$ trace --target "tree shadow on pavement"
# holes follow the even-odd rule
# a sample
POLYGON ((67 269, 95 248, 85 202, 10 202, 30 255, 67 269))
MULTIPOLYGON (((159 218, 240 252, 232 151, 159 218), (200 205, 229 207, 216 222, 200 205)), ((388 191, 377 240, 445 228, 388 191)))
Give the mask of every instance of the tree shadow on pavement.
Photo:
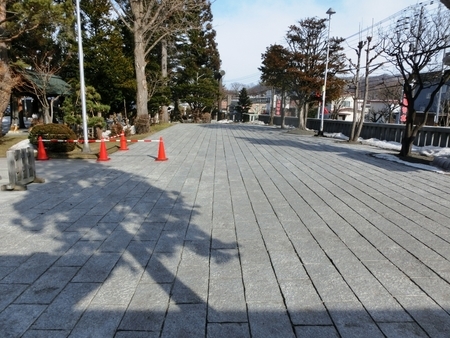
MULTIPOLYGON (((175 324, 178 318, 186 318, 186 324, 193 326, 196 321, 205 321, 207 308, 209 267, 210 261, 221 265, 238 257, 226 250, 211 249, 211 220, 201 205, 185 202, 181 191, 166 191, 151 185, 148 178, 122 171, 89 161, 72 162, 72 167, 64 172, 68 165, 59 167, 60 162, 52 160, 45 164, 46 184, 31 185, 3 216, 0 264, 0 330, 4 336, 38 335, 113 336, 115 332, 154 332, 157 337, 162 329, 176 331, 184 328, 175 324), (195 223, 196 218, 202 221, 201 227, 195 223), (188 317, 193 316, 195 321, 189 324, 188 317)), ((236 247, 236 243, 224 243, 216 239, 216 247, 236 247)), ((203 322, 202 333, 206 329, 203 322)))
MULTIPOLYGON (((46 179, 45 184, 31 185, 26 192, 15 192, 10 205, 1 205, 2 222, 0 229, 0 332, 5 337, 284 337, 392 336, 396 331, 411 336, 425 336, 424 328, 431 334, 449 329, 450 317, 439 310, 421 311, 409 314, 396 303, 396 307, 373 307, 367 310, 358 302, 335 303, 334 298, 320 299, 309 277, 282 279, 282 271, 291 277, 304 268, 299 260, 285 260, 284 251, 269 254, 264 245, 260 248, 251 236, 243 243, 212 236, 212 201, 198 197, 196 186, 180 183, 178 189, 173 189, 159 173, 163 168, 148 156, 126 170, 117 169, 118 158, 103 164, 90 161, 51 161, 39 164, 39 175, 46 179), (250 274, 244 284, 241 268, 243 259, 250 274), (247 255, 242 255, 240 249, 247 249, 247 255)), ((338 291, 324 290, 323 294, 331 292, 334 296, 338 291)), ((233 237, 236 230, 232 223, 233 237)))

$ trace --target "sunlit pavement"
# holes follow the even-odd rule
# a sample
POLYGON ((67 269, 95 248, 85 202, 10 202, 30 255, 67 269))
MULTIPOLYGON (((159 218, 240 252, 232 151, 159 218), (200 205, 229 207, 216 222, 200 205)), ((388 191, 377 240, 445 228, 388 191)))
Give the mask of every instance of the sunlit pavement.
MULTIPOLYGON (((128 150, 110 154, 111 161, 79 160, 36 161, 37 175, 47 181, 42 184, 30 184, 27 191, 0 191, 0 337, 340 337, 450 337, 450 176, 407 166, 370 156, 386 151, 362 145, 351 145, 330 139, 289 134, 270 126, 204 124, 178 124, 151 137, 156 140, 163 136, 167 161, 156 161, 159 143, 134 143, 128 150)), ((7 172, 5 159, 0 159, 1 173, 7 172)))

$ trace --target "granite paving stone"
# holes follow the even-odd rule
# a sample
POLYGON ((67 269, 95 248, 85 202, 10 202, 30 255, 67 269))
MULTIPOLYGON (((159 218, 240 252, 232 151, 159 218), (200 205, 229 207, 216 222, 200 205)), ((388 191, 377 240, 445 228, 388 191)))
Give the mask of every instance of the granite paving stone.
POLYGON ((169 302, 169 297, 171 286, 170 284, 158 284, 154 283, 144 284, 141 283, 136 286, 135 292, 126 312, 125 313, 119 326, 119 330, 130 331, 143 331, 160 332, 164 321, 169 302))
POLYGON ((45 308, 43 312, 31 327, 32 329, 63 330, 72 330, 73 328, 96 293, 101 284, 97 283, 69 283, 48 307, 45 308))
POLYGON ((25 289, 27 289, 28 285, 24 284, 5 284, 1 283, 0 286, 0 311, 2 311, 18 297, 23 293, 25 289))
POLYGON ((204 337, 206 333, 206 304, 184 304, 176 305, 172 303, 170 305, 162 332, 160 337, 180 337, 184 336, 191 337, 204 337))
POLYGON ((73 282, 93 283, 97 282, 100 283, 104 282, 120 258, 120 253, 112 252, 113 253, 96 252, 81 268, 73 279, 73 282))
POLYGON ((399 302, 411 316, 414 320, 430 336, 445 337, 450 334, 450 316, 447 311, 446 311, 427 296, 399 296, 398 299, 399 302))
POLYGON ((216 278, 210 280, 208 302, 209 306, 208 311, 208 322, 221 323, 233 323, 248 322, 246 310, 246 297, 244 293, 244 286, 241 278, 227 279, 216 278))
POLYGON ((295 332, 297 337, 305 337, 326 338, 336 338, 340 337, 338 332, 335 328, 335 327, 330 325, 328 326, 296 326, 295 328, 295 332))
MULTIPOLYGON (((371 156, 393 152, 362 144, 355 145, 327 138, 299 134, 288 129, 247 123, 222 124, 214 122, 208 124, 177 123, 149 137, 154 140, 163 137, 168 161, 155 161, 159 143, 133 143, 128 150, 110 154, 111 161, 53 159, 36 163, 36 173, 47 181, 43 184, 29 184, 26 191, 0 192, 0 337, 244 337, 450 337, 450 250, 449 175, 444 175, 371 156)), ((0 173, 6 172, 6 159, 0 158, 0 173)))
POLYGON ((248 303, 248 312, 251 337, 287 337, 285 338, 295 337, 294 329, 292 325, 287 312, 283 305, 278 303, 273 304, 269 303, 257 303, 248 303))
POLYGON ((238 338, 250 338, 249 328, 247 323, 208 323, 207 332, 207 338, 227 338, 231 337, 238 338))
POLYGON ((48 254, 43 252, 38 252, 34 254, 13 271, 1 280, 2 283, 14 283, 29 284, 35 282, 54 262, 58 258, 53 255, 48 254))
POLYGON ((388 337, 401 337, 405 336, 413 338, 422 338, 429 337, 425 331, 416 323, 379 323, 379 326, 383 333, 388 337))
POLYGON ((54 299, 73 277, 78 271, 79 267, 70 267, 54 266, 49 269, 38 278, 19 298, 15 300, 15 303, 22 304, 49 304, 54 299))
POLYGON ((63 338, 69 336, 70 332, 69 330, 35 330, 31 329, 26 331, 26 333, 21 337, 26 338, 46 338, 50 337, 55 338, 63 338))
POLYGON ((295 326, 299 325, 308 326, 319 326, 334 325, 326 309, 322 300, 315 290, 313 284, 309 278, 305 278, 303 279, 299 279, 287 281, 281 281, 280 286, 287 309, 292 322, 295 326))
POLYGON ((125 308, 121 311, 115 305, 103 305, 99 306, 88 307, 70 334, 69 337, 83 338, 88 336, 95 337, 110 337, 114 335, 116 331, 124 312, 125 308))
POLYGON ((39 316, 45 309, 45 305, 29 304, 12 304, 3 310, 0 315, 0 327, 2 328, 1 335, 4 337, 18 337, 22 335, 29 329, 32 324, 39 316))
POLYGON ((384 335, 368 313, 363 310, 363 306, 357 301, 346 301, 344 302, 327 302, 325 305, 339 333, 344 336, 349 337, 361 337, 365 336, 372 337, 384 337, 384 335))

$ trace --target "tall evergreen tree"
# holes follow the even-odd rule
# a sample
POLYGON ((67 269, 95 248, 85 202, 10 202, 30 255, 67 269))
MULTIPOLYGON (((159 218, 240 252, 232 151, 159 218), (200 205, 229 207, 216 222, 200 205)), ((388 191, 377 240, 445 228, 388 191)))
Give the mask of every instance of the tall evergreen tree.
POLYGON ((195 11, 191 13, 191 19, 196 20, 194 25, 202 28, 198 29, 193 29, 183 35, 179 36, 175 42, 178 51, 173 62, 177 64, 173 71, 172 77, 173 97, 175 104, 179 102, 185 102, 189 104, 192 113, 195 121, 201 119, 202 114, 206 112, 212 112, 217 101, 219 93, 220 58, 215 39, 216 33, 212 26, 212 16, 210 4, 209 3, 199 11, 195 11))
POLYGON ((86 85, 93 86, 102 98, 102 102, 111 106, 111 109, 115 112, 123 111, 124 107, 124 101, 130 103, 135 100, 136 86, 133 63, 133 46, 130 32, 126 29, 121 21, 114 19, 111 15, 111 3, 107 0, 93 0, 82 2, 81 8, 83 12, 83 31, 86 32, 83 38, 83 42, 85 77, 86 85))
MULTIPOLYGON (((70 24, 73 20, 73 5, 71 1, 37 0, 15 1, 0 0, 0 119, 9 103, 12 89, 17 83, 16 78, 12 70, 10 60, 16 62, 18 57, 26 59, 27 56, 31 57, 31 50, 36 57, 38 50, 42 56, 52 46, 55 56, 51 59, 54 64, 58 63, 60 58, 63 53, 51 43, 50 39, 57 39, 56 45, 67 53, 68 49, 63 47, 69 41, 68 36, 70 24), (19 39, 25 43, 19 43, 19 39)), ((25 60, 22 61, 28 64, 33 64, 25 60)))
MULTIPOLYGON (((265 84, 282 90, 282 103, 284 103, 284 94, 288 85, 290 85, 289 81, 290 71, 291 53, 287 49, 280 45, 273 45, 268 47, 266 51, 262 56, 262 65, 259 69, 261 70, 261 79, 265 84)), ((274 116, 273 111, 271 111, 270 120, 270 125, 272 125, 274 116)), ((282 109, 282 121, 281 126, 284 127, 284 109, 282 109)))
POLYGON ((327 93, 327 103, 340 96, 344 85, 345 81, 337 77, 336 74, 342 72, 345 66, 345 60, 342 46, 343 38, 332 38, 328 41, 326 38, 326 19, 310 18, 298 21, 298 25, 290 25, 286 38, 291 56, 291 64, 289 69, 291 84, 290 88, 300 110, 299 128, 305 129, 309 102, 316 100, 314 94, 322 92, 324 74, 326 66, 326 56, 327 44, 330 43, 326 95, 327 93))
POLYGON ((202 0, 108 0, 112 3, 112 7, 124 24, 133 33, 134 49, 134 62, 137 86, 136 104, 137 114, 141 120, 148 118, 148 84, 146 70, 148 63, 148 54, 163 40, 173 35, 181 32, 185 32, 194 27, 192 21, 188 20, 191 13, 204 7, 210 1, 202 0))
POLYGON ((252 105, 251 99, 248 95, 246 88, 245 87, 240 90, 239 95, 238 101, 236 109, 240 115, 240 118, 237 119, 241 120, 242 118, 242 114, 248 113, 252 105))

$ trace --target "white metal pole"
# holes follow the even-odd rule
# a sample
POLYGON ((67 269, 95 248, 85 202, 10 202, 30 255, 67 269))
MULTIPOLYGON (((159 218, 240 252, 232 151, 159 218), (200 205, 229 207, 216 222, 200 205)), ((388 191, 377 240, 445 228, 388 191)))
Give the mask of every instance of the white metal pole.
POLYGON ((85 91, 84 68, 84 63, 82 41, 81 25, 80 12, 80 0, 76 0, 77 22, 78 44, 79 61, 80 81, 80 92, 82 108, 83 137, 84 135, 83 152, 86 153, 90 153, 91 151, 88 140, 87 123, 86 102, 85 91))
POLYGON ((331 15, 337 13, 331 8, 330 7, 326 13, 329 15, 328 26, 327 47, 326 58, 325 69, 324 80, 324 84, 322 90, 322 99, 321 112, 320 129, 318 134, 323 137, 324 116, 325 107, 326 95, 327 75, 328 71, 329 53, 330 38, 331 20, 331 15))

